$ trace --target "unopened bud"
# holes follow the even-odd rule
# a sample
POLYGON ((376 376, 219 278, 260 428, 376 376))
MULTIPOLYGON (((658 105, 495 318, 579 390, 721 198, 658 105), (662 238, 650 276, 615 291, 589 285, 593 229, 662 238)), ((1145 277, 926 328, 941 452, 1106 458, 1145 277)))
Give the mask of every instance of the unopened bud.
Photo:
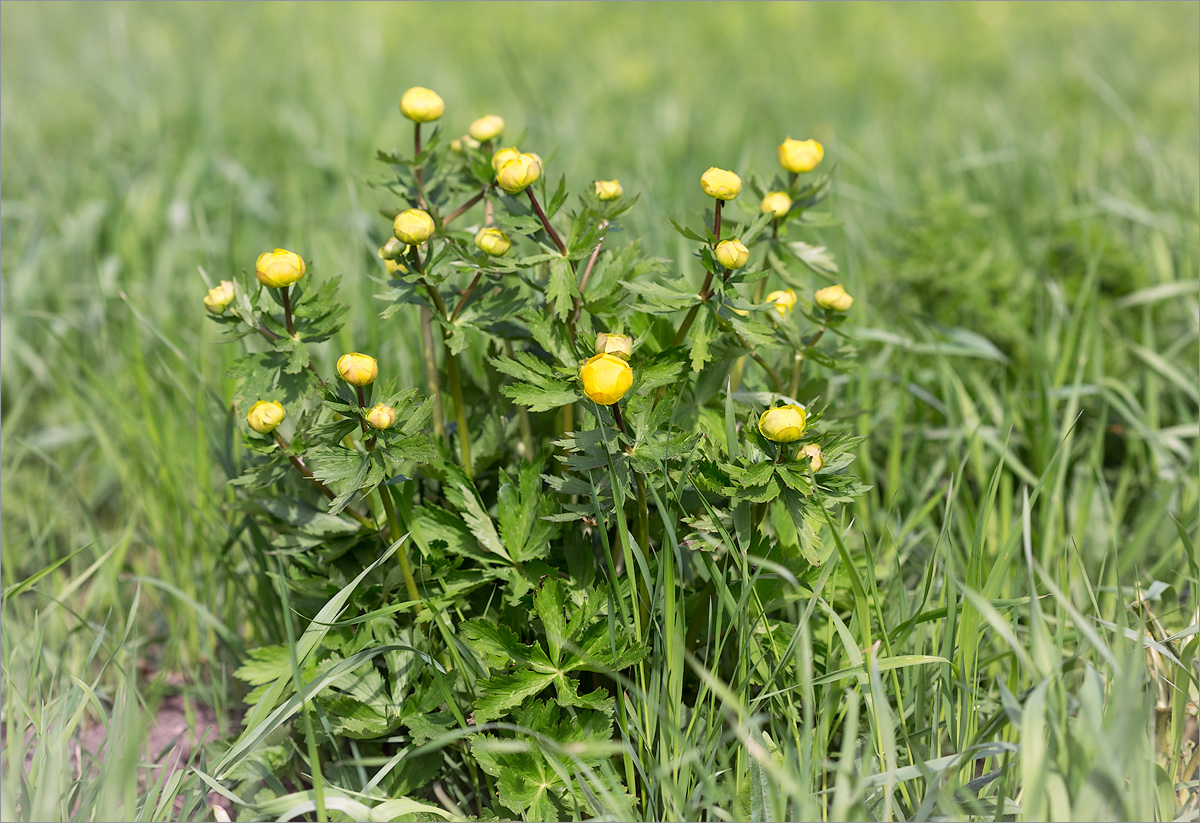
POLYGON ((611 354, 596 354, 581 367, 579 375, 586 396, 594 402, 601 405, 611 405, 617 403, 625 394, 632 385, 633 375, 631 367, 622 359, 611 354))
POLYGON ((400 241, 409 245, 421 245, 434 233, 435 225, 431 216, 423 210, 414 208, 402 212, 394 218, 393 228, 395 237, 400 241))
POLYGON ((218 286, 210 289, 203 301, 206 308, 209 312, 218 315, 223 314, 234 299, 234 282, 222 280, 218 286))
POLYGON ((512 160, 514 160, 520 156, 520 151, 515 147, 508 147, 497 150, 493 155, 491 163, 494 172, 498 173, 503 166, 512 160))
POLYGON ((811 469, 814 473, 819 471, 824 465, 823 454, 820 446, 814 443, 810 443, 802 447, 800 451, 800 456, 810 458, 810 465, 811 469))
POLYGON ((817 306, 824 309, 841 312, 848 311, 855 300, 844 289, 840 283, 818 290, 813 297, 817 306))
POLYGON ((501 189, 511 195, 519 194, 540 177, 542 168, 540 158, 530 153, 524 153, 504 164, 500 169, 497 175, 497 181, 501 189))
POLYGON ((792 201, 786 192, 778 191, 773 191, 766 194, 762 201, 760 209, 761 213, 772 213, 778 218, 785 217, 791 209, 792 201))
POLYGON ((266 434, 272 433, 286 417, 286 411, 280 403, 273 401, 258 401, 252 405, 247 415, 247 421, 250 428, 259 433, 266 434))
POLYGON ((383 403, 377 403, 366 415, 366 422, 373 428, 379 430, 384 430, 390 428, 395 424, 397 415, 395 408, 383 403))
POLYGON ((372 383, 378 375, 378 367, 376 359, 361 353, 346 353, 337 362, 337 370, 342 379, 349 384, 360 387, 372 383))
POLYGON ((773 303, 775 311, 785 318, 791 314, 794 309, 797 299, 795 292, 791 289, 772 291, 766 297, 767 302, 773 303))
POLYGON ((429 89, 422 87, 412 87, 405 92, 400 103, 400 111, 405 117, 418 123, 435 121, 443 115, 445 106, 443 99, 436 93, 429 89))
POLYGON ((746 265, 749 259, 749 251, 737 238, 719 242, 714 251, 714 255, 719 263, 727 269, 737 269, 746 265))
POLYGON ((606 333, 598 333, 595 342, 595 354, 611 354, 627 361, 631 356, 633 345, 633 339, 625 335, 606 333))
POLYGON ((702 190, 709 196, 725 201, 732 200, 738 196, 742 187, 742 182, 739 176, 731 171, 724 170, 711 166, 701 177, 702 190))
POLYGON ((477 141, 486 142, 497 138, 504 132, 505 122, 502 117, 495 115, 488 115, 474 121, 469 128, 469 135, 477 141))
POLYGON ((604 201, 613 201, 621 198, 623 194, 623 189, 619 181, 615 179, 613 180, 598 180, 594 182, 595 192, 599 200, 604 201))
POLYGON ((786 170, 793 173, 808 172, 817 167, 823 158, 823 146, 815 140, 796 141, 788 137, 778 148, 778 156, 781 166, 786 170))
POLYGON ((504 232, 496 228, 484 228, 477 233, 474 240, 476 246, 490 256, 501 257, 507 253, 511 247, 511 241, 504 232))
POLYGON ((303 260, 298 254, 277 247, 274 251, 262 254, 257 258, 255 274, 260 283, 271 288, 280 288, 289 286, 302 278, 306 271, 306 266, 303 260))
POLYGON ((759 420, 759 429, 763 436, 772 441, 783 443, 794 442, 802 436, 805 427, 807 415, 803 405, 786 405, 764 411, 759 420))

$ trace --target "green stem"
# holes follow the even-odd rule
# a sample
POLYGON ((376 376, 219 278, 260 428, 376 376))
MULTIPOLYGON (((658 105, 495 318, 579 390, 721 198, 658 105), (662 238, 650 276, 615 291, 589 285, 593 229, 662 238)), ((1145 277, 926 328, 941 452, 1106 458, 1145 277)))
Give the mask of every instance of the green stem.
MULTIPOLYGON (((406 546, 401 545, 397 553, 409 598, 414 602, 414 614, 419 614, 423 608, 423 602, 415 582, 407 556, 406 546)), ((402 536, 402 531, 390 492, 378 486, 376 490, 383 506, 389 527, 389 533, 393 542, 400 540, 402 536)))
POLYGON ((797 396, 800 386, 801 371, 807 352, 811 351, 819 341, 826 330, 827 326, 822 326, 820 330, 806 343, 802 351, 795 354, 791 378, 790 391, 790 395, 793 399, 797 396))
POLYGON ((449 318, 451 324, 457 319, 465 305, 466 302, 475 289, 484 272, 482 268, 476 272, 474 277, 466 289, 461 295, 449 318))
POLYGON ((489 190, 489 187, 485 187, 479 192, 443 219, 443 226, 447 225, 455 219, 460 216, 481 200, 489 190))
POLYGON ((561 254, 567 256, 567 248, 551 224, 536 197, 531 187, 527 187, 525 190, 533 208, 540 220, 547 233, 561 254))
MULTIPOLYGON (((311 481, 323 494, 333 501, 337 496, 330 488, 321 481, 317 479, 301 458, 291 453, 289 444, 275 431, 274 438, 277 444, 284 452, 293 466, 307 479, 311 481)), ((350 507, 343 510, 366 528, 374 529, 375 525, 365 515, 350 507)))
POLYGON ((422 209, 426 209, 426 201, 424 195, 423 166, 419 163, 415 163, 421 152, 420 122, 414 122, 414 176, 418 193, 418 204, 422 209))
POLYGON ((289 291, 290 286, 283 286, 281 290, 281 297, 283 305, 285 317, 285 325, 289 335, 294 338, 295 337, 294 324, 291 307, 289 291))
POLYGON ((421 339, 422 351, 427 381, 427 389, 433 400, 433 422, 435 437, 440 439, 445 437, 444 416, 441 393, 438 383, 438 373, 432 333, 432 320, 430 311, 422 305, 420 309, 421 339))

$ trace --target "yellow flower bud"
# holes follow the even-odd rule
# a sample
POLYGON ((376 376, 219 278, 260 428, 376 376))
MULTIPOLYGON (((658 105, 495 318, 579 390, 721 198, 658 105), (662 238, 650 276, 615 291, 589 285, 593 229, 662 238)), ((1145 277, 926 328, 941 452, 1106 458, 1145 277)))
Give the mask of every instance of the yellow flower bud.
POLYGON ((518 158, 521 153, 516 147, 508 147, 497 150, 493 155, 491 162, 493 170, 498 174, 501 168, 507 163, 518 158))
POLYGON ((749 259, 749 251, 737 238, 719 242, 714 251, 714 255, 719 263, 727 269, 737 269, 746 265, 749 259))
POLYGON ((819 290, 814 294, 814 299, 817 306, 824 309, 842 312, 849 310, 854 300, 844 289, 840 283, 819 290))
POLYGON ((397 417, 395 408, 383 403, 378 403, 366 414, 366 422, 373 428, 379 430, 388 429, 394 425, 397 417))
POLYGON ((815 140, 796 141, 788 137, 778 148, 778 155, 781 166, 786 170, 793 173, 809 172, 821 162, 824 153, 823 146, 815 140))
POLYGON ((272 288, 280 288, 291 285, 300 279, 306 273, 306 266, 303 260, 299 255, 281 248, 277 248, 273 251, 261 255, 257 258, 255 275, 263 285, 272 288))
POLYGON ((760 211, 763 213, 773 212, 778 219, 786 216, 790 210, 792 205, 792 200, 785 192, 779 191, 767 192, 762 201, 760 211))
POLYGON ((400 241, 409 245, 421 245, 434 233, 435 227, 433 219, 426 211, 413 208, 398 214, 394 220, 393 227, 395 237, 400 241))
POLYGON ((502 117, 495 115, 488 115, 474 121, 469 128, 469 136, 483 143, 497 138, 504 132, 505 122, 502 117))
POLYGON ((601 353, 588 360, 580 369, 579 375, 586 396, 597 404, 610 405, 617 403, 625 394, 632 385, 633 375, 631 367, 623 360, 613 354, 601 353))
POLYGON ((384 245, 379 248, 378 255, 381 259, 390 260, 395 260, 403 257, 408 252, 409 247, 393 237, 388 240, 384 245))
POLYGON ((389 275, 407 274, 409 269, 398 260, 386 259, 384 264, 389 275))
POLYGON ((540 159, 536 155, 525 153, 504 164, 498 172, 497 179, 499 186, 507 193, 511 195, 519 194, 540 177, 541 171, 540 159))
POLYGON ((790 289, 773 291, 766 296, 767 301, 774 304, 774 308, 781 316, 785 318, 791 314, 794 309, 797 299, 795 292, 790 289))
POLYGON ((234 285, 232 281, 221 280, 219 286, 209 289, 203 302, 208 312, 218 315, 223 314, 234 299, 234 285))
POLYGON ((503 257, 511 247, 511 241, 503 231, 495 228, 484 228, 477 233, 474 240, 476 246, 490 256, 497 257, 503 257))
POLYGON ((814 443, 810 443, 802 447, 800 451, 801 456, 810 458, 810 463, 811 469, 814 473, 820 470, 824 465, 823 454, 820 446, 814 443))
POLYGON ((462 137, 452 140, 450 146, 452 152, 456 154, 462 154, 465 148, 479 148, 480 142, 469 135, 463 135, 462 137))
POLYGON ((787 405, 766 410, 759 418, 759 429, 763 436, 772 441, 783 443, 794 442, 802 436, 805 426, 807 416, 804 407, 800 405, 787 405))
POLYGON ((286 417, 286 411, 282 405, 274 401, 258 401, 252 405, 247 415, 247 421, 250 428, 259 433, 266 434, 272 433, 286 417))
POLYGON ((443 99, 436 93, 429 89, 422 87, 412 87, 405 92, 400 103, 400 111, 405 117, 418 123, 431 122, 440 118, 444 112, 445 105, 443 99))
POLYGON ((742 187, 742 182, 739 176, 732 172, 714 167, 710 167, 701 177, 702 190, 709 196, 725 201, 732 200, 738 196, 742 187))
POLYGON ((378 377, 378 366, 375 358, 359 353, 346 353, 337 362, 337 371, 344 381, 355 386, 364 386, 373 382, 378 377))
POLYGON ((595 192, 599 200, 604 201, 613 201, 621 198, 623 194, 623 189, 619 181, 615 179, 607 181, 599 180, 594 182, 595 192))
POLYGON ((622 334, 599 333, 595 340, 595 354, 610 354, 627 361, 631 355, 633 344, 632 338, 622 334))

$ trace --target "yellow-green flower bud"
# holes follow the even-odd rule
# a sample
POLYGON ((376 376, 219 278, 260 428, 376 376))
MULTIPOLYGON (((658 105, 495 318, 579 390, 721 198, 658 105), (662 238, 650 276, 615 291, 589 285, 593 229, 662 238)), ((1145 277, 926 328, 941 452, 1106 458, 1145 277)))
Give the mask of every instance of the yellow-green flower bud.
POLYGON ((820 446, 814 443, 810 443, 802 447, 800 451, 800 456, 810 458, 810 465, 811 469, 814 473, 819 471, 824 465, 823 454, 820 446))
POLYGON ((731 171, 724 170, 711 166, 701 177, 702 190, 709 196, 725 201, 732 200, 738 196, 742 187, 742 182, 739 176, 731 171))
POLYGON ((383 403, 378 403, 366 414, 366 422, 373 428, 379 430, 384 430, 390 428, 395 424, 397 415, 395 408, 383 403))
POLYGON ((388 240, 384 245, 379 248, 378 255, 381 259, 390 260, 400 259, 407 254, 409 247, 394 237, 388 240))
POLYGON ((286 411, 280 403, 273 401, 258 401, 252 405, 247 415, 247 422, 251 429, 262 434, 268 434, 274 431, 286 417, 286 411))
POLYGON ((542 170, 540 160, 536 155, 525 153, 504 164, 498 173, 497 180, 500 187, 507 193, 511 195, 519 194, 539 178, 542 170))
POLYGON ((271 252, 264 253, 257 258, 255 274, 260 283, 271 288, 280 288, 291 285, 303 277, 306 271, 306 266, 303 260, 299 255, 281 248, 277 248, 271 252))
POLYGON ((336 368, 342 379, 349 384, 361 387, 374 382, 378 375, 378 367, 376 359, 361 353, 346 353, 338 359, 336 368))
POLYGON ((234 299, 234 282, 222 280, 218 286, 210 289, 203 301, 208 312, 218 315, 223 314, 234 299))
POLYGON ((817 166, 823 158, 823 146, 815 140, 796 141, 788 137, 778 148, 778 156, 781 166, 786 170, 793 173, 809 172, 817 166))
POLYGON ((437 121, 442 115, 445 107, 443 99, 436 93, 429 89, 422 87, 412 87, 405 92, 400 103, 400 111, 405 117, 418 123, 437 121))
POLYGON ((494 172, 498 174, 501 168, 507 163, 518 158, 521 155, 519 149, 515 147, 508 147, 497 150, 493 155, 491 163, 494 172))
POLYGON ((746 265, 749 259, 749 251, 737 238, 719 242, 714 251, 714 255, 719 263, 727 269, 737 269, 746 265))
POLYGON ((393 228, 395 237, 400 241, 409 245, 421 245, 435 232, 435 225, 433 219, 426 211, 414 208, 402 212, 394 218, 393 228))
POLYGON ((814 295, 814 299, 817 306, 824 309, 841 312, 848 311, 855 300, 846 292, 841 283, 818 290, 814 295))
POLYGON ((452 140, 450 144, 451 151, 456 154, 462 154, 465 148, 479 148, 480 142, 469 135, 463 135, 462 137, 452 140))
POLYGON ((497 115, 488 115, 474 121, 469 128, 469 136, 483 143, 497 138, 504 132, 505 122, 503 118, 497 115))
POLYGON ((610 405, 617 403, 625 394, 632 385, 633 375, 631 367, 622 359, 612 354, 602 353, 594 356, 581 367, 579 374, 586 396, 597 404, 610 405))
POLYGON ((761 213, 766 213, 771 212, 778 218, 785 217, 791 209, 792 201, 786 192, 778 191, 767 192, 763 199, 760 208, 761 213))
POLYGON ((784 290, 777 290, 770 293, 765 297, 767 301, 774 304, 774 310, 778 312, 784 318, 788 317, 794 309, 797 299, 795 292, 791 288, 784 290))
POLYGON ((599 200, 604 201, 613 201, 621 198, 623 194, 623 189, 619 181, 615 179, 610 181, 598 180, 594 182, 595 192, 599 200))
POLYGON ((801 437, 804 431, 807 416, 804 407, 800 405, 787 405, 766 410, 760 417, 759 429, 763 436, 774 442, 787 443, 796 441, 801 437))
POLYGON ((407 274, 409 270, 403 263, 398 260, 385 259, 385 265, 388 275, 407 274))
POLYGON ((503 231, 495 228, 483 228, 476 234, 474 241, 476 246, 490 256, 497 257, 503 257, 511 247, 511 241, 503 231))
POLYGON ((610 354, 627 361, 631 355, 633 346, 633 339, 625 335, 606 333, 599 333, 595 340, 595 354, 610 354))

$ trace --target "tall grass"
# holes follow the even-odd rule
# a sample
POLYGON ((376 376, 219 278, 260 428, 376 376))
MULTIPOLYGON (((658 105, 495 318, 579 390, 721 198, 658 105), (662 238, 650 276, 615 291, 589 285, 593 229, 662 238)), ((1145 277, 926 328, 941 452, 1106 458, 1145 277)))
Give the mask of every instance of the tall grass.
POLYGON ((879 818, 1170 819, 1196 809, 1186 736, 1195 736, 1198 344, 1198 12, 1194 4, 1018 5, 610 5, 576 4, 223 6, 65 3, 0 6, 0 227, 1 585, 5 820, 206 815, 194 774, 162 787, 137 750, 150 714, 166 693, 180 690, 236 721, 228 670, 246 645, 290 639, 269 561, 237 527, 238 498, 223 484, 239 455, 225 410, 231 356, 201 315, 203 287, 276 245, 301 248, 323 273, 344 273, 351 322, 325 354, 368 348, 418 385, 418 341, 378 320, 375 303, 375 150, 403 141, 398 95, 411 84, 435 86, 451 105, 450 129, 492 110, 503 113, 523 146, 562 146, 546 160, 574 184, 615 176, 644 199, 628 221, 647 246, 697 277, 662 217, 692 208, 698 173, 709 165, 765 167, 782 136, 821 138, 838 165, 831 213, 843 222, 816 237, 836 250, 858 313, 859 368, 824 389, 834 413, 867 435, 857 466, 873 489, 832 532, 838 548, 811 591, 747 567, 737 588, 709 570, 668 563, 647 588, 669 617, 647 633, 666 666, 635 685, 643 710, 629 737, 661 767, 641 778, 647 817, 732 816, 710 802, 721 773, 748 774, 745 803, 757 819, 879 818), (679 640, 697 621, 713 636, 755 636, 739 683, 710 679, 679 640), (685 572, 728 586, 726 613, 688 616, 670 597, 685 572), (705 683, 708 717, 676 716, 683 671, 705 683), (92 759, 72 739, 86 722, 108 728, 106 751, 92 759), (754 622, 756 598, 787 603, 787 623, 754 622))

